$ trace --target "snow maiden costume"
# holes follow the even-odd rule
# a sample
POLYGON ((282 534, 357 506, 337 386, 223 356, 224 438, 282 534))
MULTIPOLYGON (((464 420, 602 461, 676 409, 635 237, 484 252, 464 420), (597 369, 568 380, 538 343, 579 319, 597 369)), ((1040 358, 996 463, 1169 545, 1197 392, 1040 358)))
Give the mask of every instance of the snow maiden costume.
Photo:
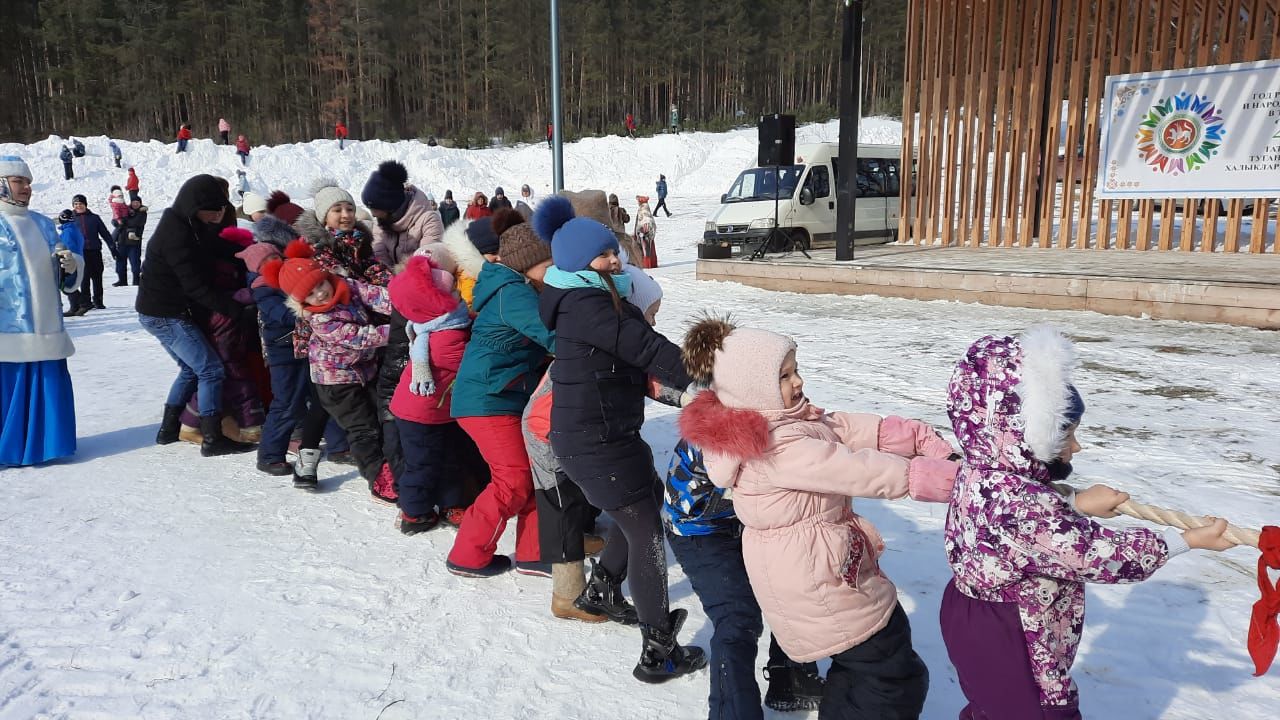
POLYGON ((76 446, 73 388, 65 359, 74 353, 73 343, 64 328, 58 292, 69 293, 78 289, 83 258, 77 254, 71 254, 71 270, 63 270, 55 256, 60 238, 52 220, 28 210, 26 202, 19 202, 10 192, 8 177, 33 178, 26 162, 15 156, 0 156, 0 343, 0 467, 34 465, 74 454, 76 446))
POLYGON ((1088 519, 1050 485, 1070 426, 1078 422, 1084 406, 1069 379, 1076 357, 1069 341, 1051 328, 1032 328, 1018 338, 986 336, 974 343, 956 367, 949 385, 948 412, 965 458, 953 490, 945 530, 945 549, 955 577, 945 589, 941 607, 941 631, 968 704, 959 716, 964 720, 1079 720, 1078 690, 1069 673, 1080 641, 1084 618, 1085 582, 1112 584, 1142 581, 1188 546, 1175 529, 1160 534, 1144 528, 1108 529, 1088 519))

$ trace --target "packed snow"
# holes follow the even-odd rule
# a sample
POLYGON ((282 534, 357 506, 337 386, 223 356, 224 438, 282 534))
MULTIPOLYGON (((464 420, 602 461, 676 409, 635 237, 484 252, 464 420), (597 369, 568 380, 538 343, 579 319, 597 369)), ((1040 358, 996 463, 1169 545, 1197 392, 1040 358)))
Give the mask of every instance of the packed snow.
MULTIPOLYGON (((77 396, 79 451, 70 461, 0 473, 0 718, 705 718, 708 672, 656 686, 641 685, 629 675, 641 644, 634 628, 574 624, 550 617, 550 580, 511 574, 487 581, 456 578, 443 567, 454 533, 446 528, 407 538, 394 528, 394 509, 373 503, 364 484, 350 467, 321 464, 321 492, 308 494, 253 469, 253 455, 204 459, 194 445, 153 446, 160 409, 176 368, 132 312, 134 287, 107 288, 106 310, 67 320, 78 350, 69 362, 77 396)), ((1258 527, 1280 516, 1280 451, 1274 398, 1280 397, 1280 335, 1254 329, 938 302, 782 293, 694 280, 695 245, 718 196, 755 155, 754 129, 726 133, 585 140, 565 147, 567 184, 615 191, 628 206, 666 173, 674 218, 658 218, 659 279, 666 292, 658 327, 677 339, 690 318, 710 309, 796 337, 807 394, 824 408, 912 415, 946 428, 945 387, 954 362, 975 338, 1049 321, 1072 333, 1084 362, 1077 379, 1089 407, 1081 429, 1077 484, 1103 480, 1144 500, 1258 527)), ((1245 647, 1257 552, 1236 548, 1224 554, 1194 552, 1174 559, 1148 582, 1126 587, 1091 587, 1085 638, 1075 668, 1086 718, 1260 718, 1273 716, 1280 699, 1278 672, 1255 679, 1245 647)), ((549 193, 551 155, 543 144, 491 150, 456 150, 413 143, 352 142, 341 153, 333 141, 255 148, 247 171, 255 187, 287 190, 302 204, 314 177, 334 177, 357 195, 370 171, 388 157, 406 162, 413 182, 441 197, 450 188, 461 205, 474 190, 549 193)), ((943 505, 859 500, 855 506, 878 525, 888 545, 883 564, 911 618, 916 648, 931 669, 926 718, 954 718, 964 703, 939 634, 937 613, 948 570, 942 550, 943 505)), ((55 215, 79 191, 104 215, 107 189, 125 178, 111 163, 105 138, 86 138, 91 156, 77 160, 77 180, 63 182, 56 137, 28 146, 0 144, 0 153, 22 154, 36 171, 34 208, 55 215)), ((235 178, 235 150, 198 139, 187 154, 175 155, 173 143, 121 143, 126 165, 136 167, 153 224, 185 178, 200 171, 235 178)), ((671 602, 691 612, 683 639, 706 647, 712 631, 679 566, 671 561, 671 602)), ((644 431, 664 471, 676 440, 675 411, 653 405, 644 431)), ((898 122, 871 118, 862 125, 863 142, 898 142, 898 122)), ((835 140, 837 125, 803 127, 800 140, 835 140)), ((512 552, 512 532, 499 549, 512 552)))

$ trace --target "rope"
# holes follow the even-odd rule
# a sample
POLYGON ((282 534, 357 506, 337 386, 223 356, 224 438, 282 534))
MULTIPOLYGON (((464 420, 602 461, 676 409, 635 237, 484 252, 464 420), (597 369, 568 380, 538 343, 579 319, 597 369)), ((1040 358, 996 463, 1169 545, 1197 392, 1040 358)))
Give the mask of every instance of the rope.
MULTIPOLYGON (((1115 511, 1131 517, 1185 530, 1207 526, 1212 524, 1202 517, 1193 516, 1180 511, 1137 502, 1131 499, 1116 507, 1115 511)), ((1223 535, 1229 542, 1259 548, 1260 530, 1242 528, 1229 524, 1223 535)), ((1076 492, 1069 485, 1055 484, 1060 493, 1076 492)))

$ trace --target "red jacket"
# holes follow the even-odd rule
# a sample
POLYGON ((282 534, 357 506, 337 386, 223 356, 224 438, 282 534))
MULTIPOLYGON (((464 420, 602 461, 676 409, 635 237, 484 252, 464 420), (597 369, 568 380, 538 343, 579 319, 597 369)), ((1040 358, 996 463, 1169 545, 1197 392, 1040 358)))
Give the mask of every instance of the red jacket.
POLYGON ((490 216, 492 215, 492 211, 486 206, 472 205, 468 206, 464 217, 469 220, 474 220, 490 216))
POLYGON ((177 139, 182 140, 189 140, 193 137, 190 129, 183 127, 178 130, 177 139))
POLYGON ((636 129, 636 124, 634 118, 632 114, 628 114, 626 117, 626 128, 632 130, 636 129))
POLYGON ((250 150, 250 145, 246 138, 242 136, 236 140, 236 148, 238 153, 249 154, 250 150))
POLYGON ((399 419, 429 425, 445 424, 454 421, 451 415, 451 402, 453 385, 470 335, 470 330, 454 330, 432 331, 428 340, 428 349, 436 393, 429 396, 414 395, 409 388, 412 377, 412 363, 406 365, 395 391, 390 406, 391 413, 399 419))
POLYGON ((337 139, 344 139, 348 137, 348 130, 344 123, 338 122, 335 127, 335 134, 337 139))
POLYGON ((128 177, 125 188, 128 191, 138 191, 140 186, 139 178, 131 168, 128 173, 128 177))

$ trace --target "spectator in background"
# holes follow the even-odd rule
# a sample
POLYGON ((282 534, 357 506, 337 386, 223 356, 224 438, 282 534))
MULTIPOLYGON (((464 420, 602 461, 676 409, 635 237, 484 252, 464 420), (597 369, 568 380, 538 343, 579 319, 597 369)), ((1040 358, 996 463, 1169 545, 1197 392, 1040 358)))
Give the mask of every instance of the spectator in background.
POLYGON ((658 199, 658 203, 653 209, 653 213, 656 217, 658 210, 663 210, 668 218, 672 215, 666 205, 665 201, 668 193, 668 187, 665 175, 660 174, 659 179, 656 184, 655 188, 658 199))
POLYGON ((220 118, 218 122, 218 129, 222 145, 229 145, 229 136, 231 129, 229 122, 224 118, 220 118))
POLYGON ((140 182, 134 168, 130 167, 128 170, 128 176, 125 189, 128 192, 131 199, 138 197, 140 188, 140 182))
POLYGON ((104 242, 114 260, 117 255, 114 240, 99 216, 89 210, 86 196, 78 194, 73 197, 72 206, 77 226, 84 240, 84 261, 80 291, 72 295, 73 314, 82 315, 91 309, 105 309, 103 281, 104 264, 102 249, 104 242))
POLYGON ((116 168, 121 168, 122 157, 122 153, 120 148, 114 140, 108 142, 116 168))
POLYGON ((73 159, 73 155, 71 150, 68 146, 64 144, 59 154, 59 157, 64 166, 64 175, 66 180, 70 180, 74 179, 73 159))
POLYGON ((504 208, 509 209, 513 208, 512 204, 506 196, 503 188, 500 186, 495 189, 494 197, 489 202, 488 207, 491 212, 495 212, 500 209, 504 208))
POLYGON ((177 152, 181 153, 186 151, 188 143, 192 137, 192 135, 189 124, 185 123, 182 123, 177 135, 177 152))
POLYGON ((141 261, 142 239, 147 219, 147 208, 143 205, 140 197, 133 197, 130 202, 128 213, 121 222, 116 249, 116 270, 119 281, 112 286, 123 286, 127 284, 126 266, 132 271, 133 285, 139 285, 141 277, 141 261))
POLYGON ((484 217, 492 216, 492 212, 489 208, 488 200, 483 192, 476 191, 472 201, 465 212, 465 218, 469 220, 475 220, 484 217))
POLYGON ((444 227, 447 228, 454 222, 460 218, 460 211, 453 197, 451 189, 445 191, 444 200, 440 203, 438 211, 440 214, 444 227))
POLYGON ((625 123, 626 132, 628 137, 634 139, 636 135, 637 126, 634 117, 633 113, 627 113, 625 123))
POLYGON ((339 143, 340 150, 344 149, 345 140, 348 138, 348 130, 343 121, 340 120, 335 123, 335 136, 339 143))
POLYGON ((236 143, 236 153, 239 155, 243 165, 247 165, 247 163, 250 151, 250 147, 245 135, 239 134, 236 143))
POLYGON ((86 150, 84 144, 77 139, 72 138, 72 150, 74 157, 83 158, 86 154, 86 150))
POLYGON ((619 200, 616 194, 610 193, 608 197, 609 216, 613 226, 613 229, 625 232, 627 224, 631 222, 631 217, 625 209, 620 207, 619 200))

